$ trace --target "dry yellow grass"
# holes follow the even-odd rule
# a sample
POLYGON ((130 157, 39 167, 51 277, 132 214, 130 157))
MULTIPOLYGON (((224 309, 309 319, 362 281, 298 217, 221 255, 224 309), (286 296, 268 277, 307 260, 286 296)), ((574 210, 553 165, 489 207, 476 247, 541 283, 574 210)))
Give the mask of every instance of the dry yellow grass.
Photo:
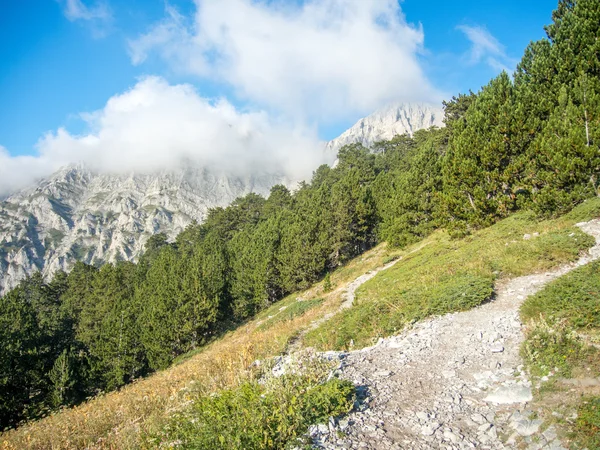
POLYGON ((109 393, 93 399, 77 407, 60 411, 40 420, 1 434, 0 439, 3 449, 72 449, 76 448, 97 449, 126 449, 149 448, 144 438, 161 428, 173 412, 185 406, 191 390, 210 392, 237 385, 251 374, 251 366, 255 360, 268 358, 283 353, 290 340, 315 319, 338 308, 345 285, 360 275, 382 265, 384 260, 390 256, 384 243, 352 261, 331 275, 334 291, 325 294, 320 283, 304 292, 293 294, 262 313, 254 320, 208 345, 184 362, 127 386, 116 392, 109 393), (276 315, 281 307, 296 301, 298 297, 303 299, 324 298, 324 303, 289 321, 278 322, 267 329, 257 328, 264 318, 276 315))

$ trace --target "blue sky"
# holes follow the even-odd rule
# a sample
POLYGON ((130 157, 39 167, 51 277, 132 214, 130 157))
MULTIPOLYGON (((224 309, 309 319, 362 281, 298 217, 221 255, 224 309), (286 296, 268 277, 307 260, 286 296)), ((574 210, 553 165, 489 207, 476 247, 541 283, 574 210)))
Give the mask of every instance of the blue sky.
POLYGON ((258 4, 252 0, 120 0, 0 0, 0 145, 10 158, 48 151, 39 140, 49 132, 54 152, 64 153, 65 141, 55 142, 61 128, 70 142, 84 135, 102 136, 101 128, 110 120, 106 102, 133 89, 148 76, 159 77, 154 87, 167 93, 168 87, 190 84, 200 99, 225 99, 228 105, 242 113, 261 113, 265 122, 286 122, 288 129, 308 128, 321 139, 331 139, 382 102, 392 100, 436 100, 471 89, 475 91, 503 68, 513 69, 528 42, 544 37, 543 26, 549 22, 557 0, 491 1, 403 0, 398 11, 395 0, 347 0, 357 8, 319 9, 319 4, 336 4, 333 0, 290 1, 272 0, 258 4), (312 23, 325 16, 330 22, 338 9, 342 15, 338 36, 316 32, 321 25, 312 23), (382 28, 363 17, 377 13, 377 20, 387 21, 386 14, 405 15, 382 28), (261 39, 247 39, 267 30, 268 47, 262 55, 261 39), (207 31, 214 23, 232 32, 227 42, 217 28, 207 31), (96 112, 104 118, 93 120, 81 114, 96 112), (364 26, 364 34, 343 31, 364 26), (357 54, 337 57, 350 48, 357 54), (285 53, 293 45, 296 53, 285 53), (282 41, 279 48, 271 41, 282 41))

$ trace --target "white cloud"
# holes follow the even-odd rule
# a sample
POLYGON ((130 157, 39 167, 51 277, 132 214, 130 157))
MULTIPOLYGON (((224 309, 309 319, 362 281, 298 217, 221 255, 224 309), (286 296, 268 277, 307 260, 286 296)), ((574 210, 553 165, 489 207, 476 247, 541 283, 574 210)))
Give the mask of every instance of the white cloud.
MULTIPOLYGON (((396 0, 307 0, 300 4, 283 0, 196 0, 197 11, 193 17, 186 17, 167 4, 165 18, 129 44, 132 63, 141 65, 151 54, 158 54, 178 70, 223 83, 236 92, 236 100, 246 100, 251 109, 241 111, 226 100, 211 101, 201 97, 191 85, 170 85, 163 78, 149 77, 141 80, 131 90, 111 98, 102 110, 81 115, 90 128, 86 134, 76 136, 63 128, 48 133, 38 140, 36 156, 11 157, 3 148, 0 153, 0 195, 24 186, 66 164, 83 161, 97 170, 115 172, 147 172, 174 167, 186 160, 236 173, 284 171, 288 176, 299 179, 306 177, 323 161, 323 145, 317 139, 316 124, 351 119, 371 112, 389 101, 435 101, 441 98, 424 75, 419 63, 424 37, 422 29, 407 23, 396 0)), ((90 25, 110 21, 112 13, 104 1, 60 0, 68 20, 80 20, 90 25)))
POLYGON ((107 4, 102 2, 98 2, 94 6, 88 7, 80 0, 64 0, 63 5, 64 13, 68 20, 72 21, 83 20, 89 21, 98 19, 103 20, 108 20, 113 17, 107 4))
POLYGON ((60 167, 60 162, 47 160, 47 159, 34 156, 11 156, 5 148, 0 145, 0 200, 3 196, 12 192, 21 187, 26 186, 35 180, 51 173, 60 167))
POLYGON ((65 17, 71 22, 82 21, 89 26, 93 36, 98 38, 103 37, 107 34, 110 24, 113 18, 111 9, 104 0, 97 0, 95 3, 88 6, 81 0, 58 0, 62 6, 65 17))
POLYGON ((197 10, 193 23, 187 24, 185 18, 168 6, 166 18, 129 44, 133 64, 140 64, 154 51, 179 70, 230 84, 239 97, 278 112, 304 120, 338 120, 369 112, 392 100, 436 101, 441 97, 427 80, 419 64, 418 55, 422 48, 424 36, 421 28, 409 25, 402 14, 397 0, 346 1, 342 0, 308 0, 299 6, 282 0, 196 0, 197 10))
POLYGON ((493 69, 499 72, 504 71, 511 73, 516 66, 517 61, 509 57, 506 53, 505 47, 486 29, 480 26, 473 26, 461 25, 456 28, 463 33, 471 43, 471 48, 467 55, 469 64, 476 64, 484 62, 493 69))
POLYGON ((282 172, 295 179, 307 177, 322 161, 322 144, 317 141, 315 131, 294 126, 288 123, 272 121, 265 112, 240 112, 224 99, 213 102, 199 96, 191 85, 170 85, 160 77, 148 77, 138 82, 131 90, 111 98, 102 110, 81 115, 88 123, 90 130, 87 134, 74 135, 62 128, 46 134, 37 144, 38 155, 12 157, 0 146, 0 196, 25 186, 67 164, 83 161, 94 169, 107 172, 150 172, 173 168, 190 161, 206 167, 225 170, 232 174, 282 172))

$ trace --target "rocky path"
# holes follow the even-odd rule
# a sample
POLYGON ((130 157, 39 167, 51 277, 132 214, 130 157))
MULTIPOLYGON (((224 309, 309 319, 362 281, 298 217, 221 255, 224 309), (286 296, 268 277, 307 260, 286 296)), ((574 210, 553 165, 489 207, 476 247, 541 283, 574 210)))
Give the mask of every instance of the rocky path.
MULTIPOLYGON (((498 286, 495 300, 476 309, 435 318, 415 324, 412 328, 397 336, 382 340, 373 347, 354 352, 335 354, 341 359, 340 376, 356 383, 363 398, 361 406, 341 422, 311 427, 311 435, 320 447, 328 449, 461 449, 466 448, 499 449, 521 447, 532 449, 563 449, 553 428, 541 430, 542 423, 527 406, 532 399, 531 383, 523 369, 519 351, 523 336, 518 310, 524 299, 538 291, 547 283, 582 265, 600 257, 600 219, 577 225, 596 238, 597 244, 577 262, 550 272, 516 278, 498 286)), ((352 292, 360 285, 359 278, 352 292)))

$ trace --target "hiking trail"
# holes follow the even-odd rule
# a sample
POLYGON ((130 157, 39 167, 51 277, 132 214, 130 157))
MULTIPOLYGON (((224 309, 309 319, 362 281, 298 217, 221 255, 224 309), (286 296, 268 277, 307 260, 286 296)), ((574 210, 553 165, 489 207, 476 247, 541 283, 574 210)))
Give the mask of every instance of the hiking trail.
MULTIPOLYGON (((577 261, 550 271, 504 281, 495 286, 496 296, 492 301, 472 310, 432 318, 417 323, 399 335, 380 340, 375 346, 351 352, 326 352, 340 361, 339 376, 358 385, 360 406, 339 422, 330 419, 329 425, 312 425, 310 433, 317 446, 326 449, 463 449, 472 448, 491 449, 522 448, 557 450, 563 448, 554 428, 542 429, 542 422, 528 406, 532 399, 532 387, 519 353, 524 337, 518 309, 527 297, 536 293, 549 282, 600 257, 600 219, 576 225, 596 239, 596 245, 577 261)), ((353 306, 355 289, 398 261, 394 261, 380 269, 363 275, 349 285, 342 308, 353 306)), ((329 319, 325 316, 315 326, 329 319)))

